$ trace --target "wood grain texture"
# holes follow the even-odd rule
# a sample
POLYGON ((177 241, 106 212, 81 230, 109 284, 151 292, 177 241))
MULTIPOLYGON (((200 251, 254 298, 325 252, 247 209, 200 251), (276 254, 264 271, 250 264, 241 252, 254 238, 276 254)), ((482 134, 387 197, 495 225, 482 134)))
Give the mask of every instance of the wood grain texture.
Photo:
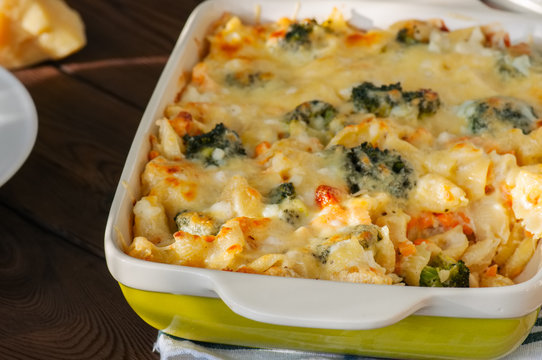
POLYGON ((158 356, 152 353, 152 344, 156 337, 156 331, 139 319, 123 299, 118 285, 110 276, 103 260, 65 242, 57 237, 48 235, 0 205, 0 233, 3 237, 0 246, 0 359, 154 359, 158 356))
POLYGON ((0 191, 0 201, 31 220, 103 257, 103 232, 110 204, 130 145, 143 111, 170 51, 187 17, 198 2, 164 1, 163 7, 156 7, 155 1, 103 1, 83 0, 69 3, 81 13, 87 25, 88 44, 82 51, 63 61, 60 68, 48 63, 14 73, 26 86, 35 102, 39 118, 39 131, 35 147, 26 164, 0 191))
POLYGON ((87 245, 96 253, 101 253, 105 223, 120 173, 141 115, 140 111, 88 85, 63 74, 51 66, 19 72, 17 76, 25 83, 35 102, 39 118, 39 130, 35 146, 28 160, 15 176, 0 189, 0 201, 23 214, 28 218, 56 232, 71 241, 87 245))
POLYGON ((69 3, 78 10, 87 25, 86 30, 88 42, 84 49, 62 62, 61 70, 86 81, 142 109, 147 103, 160 74, 188 16, 199 2, 195 1, 156 0, 117 0, 111 1, 79 0, 69 3))
POLYGON ((131 310, 105 264, 103 249, 105 225, 112 199, 130 146, 144 109, 161 71, 185 21, 199 1, 157 0, 66 0, 85 20, 88 43, 83 50, 61 61, 49 61, 14 73, 28 89, 35 103, 39 118, 38 136, 33 151, 23 166, 0 190, 0 359, 158 359, 151 351, 158 332, 146 324, 131 310))

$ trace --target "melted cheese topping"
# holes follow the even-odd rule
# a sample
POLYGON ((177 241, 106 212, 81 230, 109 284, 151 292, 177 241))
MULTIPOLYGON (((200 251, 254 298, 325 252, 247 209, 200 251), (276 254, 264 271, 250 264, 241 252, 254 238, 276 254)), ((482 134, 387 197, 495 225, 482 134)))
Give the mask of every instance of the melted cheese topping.
POLYGON ((403 21, 383 30, 353 29, 336 10, 326 22, 282 20, 269 24, 247 25, 234 16, 226 16, 209 38, 209 54, 193 69, 191 82, 180 92, 179 100, 167 108, 158 128, 142 179, 143 195, 134 207, 134 239, 126 253, 145 260, 231 271, 366 283, 435 286, 496 286, 512 284, 532 255, 538 239, 542 236, 542 164, 542 133, 539 116, 542 112, 542 61, 526 43, 511 45, 505 32, 488 26, 449 31, 441 20, 403 21))

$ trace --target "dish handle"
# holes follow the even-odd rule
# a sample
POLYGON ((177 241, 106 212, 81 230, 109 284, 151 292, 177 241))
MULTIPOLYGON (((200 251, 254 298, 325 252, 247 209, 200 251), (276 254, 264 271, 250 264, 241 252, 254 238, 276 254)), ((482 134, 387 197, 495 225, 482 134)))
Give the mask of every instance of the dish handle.
POLYGON ((397 300, 397 290, 394 286, 361 284, 305 279, 296 279, 268 276, 217 272, 212 275, 210 279, 218 296, 236 313, 252 320, 279 325, 329 329, 362 330, 378 328, 393 324, 423 308, 429 300, 427 296, 413 288, 401 288, 401 298, 397 300))

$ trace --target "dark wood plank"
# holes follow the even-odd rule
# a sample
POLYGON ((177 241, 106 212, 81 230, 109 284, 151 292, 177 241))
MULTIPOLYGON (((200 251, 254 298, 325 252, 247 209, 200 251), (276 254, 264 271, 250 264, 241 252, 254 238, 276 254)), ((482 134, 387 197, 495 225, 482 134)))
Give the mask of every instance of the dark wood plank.
POLYGON ((126 303, 117 284, 110 275, 103 260, 42 231, 0 205, 0 239, 0 319, 0 359, 157 359, 158 355, 152 353, 152 345, 156 338, 157 332, 141 320, 126 303))
POLYGON ((133 104, 142 108, 146 105, 162 70, 187 18, 199 1, 162 0, 158 3, 153 0, 119 0, 111 1, 79 0, 68 3, 80 13, 86 25, 87 45, 79 52, 60 62, 62 71, 80 78, 133 104))
POLYGON ((32 95, 39 114, 39 131, 35 147, 28 160, 13 178, 0 188, 0 319, 0 359, 156 359, 158 355, 152 353, 152 345, 158 332, 147 325, 130 309, 105 264, 103 250, 104 228, 110 205, 129 147, 143 111, 167 58, 189 13, 200 1, 161 0, 158 4, 153 0, 116 0, 106 1, 84 0, 68 0, 69 4, 81 13, 87 27, 88 44, 83 50, 61 61, 47 62, 15 73, 32 95))
POLYGON ((35 101, 39 117, 38 137, 32 153, 19 172, 0 189, 0 202, 73 242, 89 245, 89 249, 98 254, 102 254, 104 228, 109 209, 129 147, 141 116, 141 111, 115 99, 48 66, 19 72, 17 76, 24 82, 35 101))
POLYGON ((64 63, 61 70, 49 63, 16 72, 16 76, 24 83, 35 101, 39 116, 39 132, 34 150, 24 166, 0 191, 0 201, 44 227, 98 254, 102 254, 103 231, 110 204, 130 145, 142 113, 169 52, 185 19, 197 2, 166 1, 163 8, 157 11, 153 0, 101 2, 86 0, 70 2, 86 19, 89 45, 64 63), (148 17, 148 27, 138 24, 148 17))

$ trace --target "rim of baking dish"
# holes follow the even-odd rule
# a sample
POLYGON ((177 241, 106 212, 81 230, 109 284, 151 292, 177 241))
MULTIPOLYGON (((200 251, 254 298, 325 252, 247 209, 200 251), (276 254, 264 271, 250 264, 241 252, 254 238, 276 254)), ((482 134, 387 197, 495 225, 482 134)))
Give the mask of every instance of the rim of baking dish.
POLYGON ((528 16, 508 13, 488 8, 477 1, 465 0, 453 2, 419 0, 415 2, 383 1, 338 1, 316 0, 295 3, 285 0, 258 1, 248 0, 233 3, 226 0, 209 0, 197 6, 188 19, 154 90, 132 143, 114 198, 106 226, 104 248, 109 271, 116 280, 129 287, 149 291, 220 298, 235 312, 250 319, 280 325, 336 329, 370 329, 390 325, 412 314, 470 318, 511 318, 524 316, 542 305, 542 247, 540 243, 518 284, 504 287, 484 288, 431 288, 384 285, 359 284, 322 280, 291 278, 239 273, 150 262, 131 257, 122 251, 131 239, 131 210, 139 192, 139 179, 148 151, 148 135, 163 110, 178 92, 183 80, 183 70, 188 70, 195 64, 197 54, 201 53, 204 33, 213 21, 224 11, 234 12, 246 20, 270 20, 285 16, 326 18, 334 7, 342 11, 351 22, 360 27, 385 27, 398 20, 408 18, 443 18, 450 29, 484 23, 500 23, 509 31, 512 42, 531 36, 536 40, 542 39, 542 22, 528 16), (192 60, 186 60, 186 53, 191 53, 192 60), (181 61, 189 62, 182 69, 181 61))

